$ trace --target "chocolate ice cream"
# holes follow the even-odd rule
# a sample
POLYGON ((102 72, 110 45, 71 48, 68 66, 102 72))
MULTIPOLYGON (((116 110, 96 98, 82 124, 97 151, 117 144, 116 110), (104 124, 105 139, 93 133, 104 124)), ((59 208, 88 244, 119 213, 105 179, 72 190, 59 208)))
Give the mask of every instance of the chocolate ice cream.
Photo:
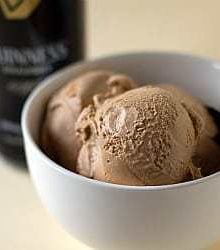
POLYGON ((203 121, 197 112, 191 112, 170 92, 161 88, 148 86, 132 90, 106 101, 98 107, 91 105, 84 110, 79 117, 76 126, 77 131, 83 142, 83 145, 80 151, 76 171, 80 174, 95 179, 113 183, 129 185, 157 185, 177 183, 183 181, 190 175, 194 178, 201 177, 200 170, 193 165, 192 158, 196 148, 198 140, 203 128, 203 121))
POLYGON ((201 168, 202 175, 205 176, 212 174, 220 170, 220 146, 212 139, 208 137, 202 137, 198 144, 195 155, 194 155, 193 159, 193 163, 201 168))
POLYGON ((190 95, 179 87, 168 84, 162 84, 155 86, 149 86, 133 89, 137 86, 132 79, 125 75, 103 70, 98 70, 86 73, 74 79, 54 94, 48 103, 41 133, 41 142, 42 148, 47 155, 55 161, 65 167, 84 176, 107 182, 128 185, 154 185, 173 184, 206 176, 220 170, 220 147, 215 141, 219 134, 215 121, 201 101, 190 95))
POLYGON ((220 147, 215 141, 215 136, 219 133, 217 125, 212 116, 208 111, 208 110, 201 101, 197 98, 191 95, 184 90, 176 86, 168 84, 161 84, 160 86, 165 89, 173 93, 187 109, 197 113, 204 121, 204 128, 200 136, 199 140, 193 159, 193 163, 201 169, 202 175, 206 176, 220 170, 220 147))
POLYGON ((190 111, 188 112, 196 112, 203 119, 205 128, 204 126, 203 134, 204 136, 213 137, 217 134, 218 130, 216 125, 212 117, 206 108, 200 100, 194 96, 190 95, 188 92, 181 88, 175 85, 176 86, 169 84, 160 84, 160 88, 161 87, 171 92, 181 103, 183 105, 190 111))
POLYGON ((67 168, 75 171, 78 154, 82 144, 81 143, 76 136, 75 131, 75 123, 82 110, 94 101, 99 105, 107 98, 111 98, 128 90, 134 87, 135 85, 134 81, 130 78, 124 75, 108 71, 92 71, 84 74, 75 79, 71 80, 68 84, 56 92, 53 97, 49 100, 46 111, 41 134, 41 144, 45 153, 55 161, 67 168))

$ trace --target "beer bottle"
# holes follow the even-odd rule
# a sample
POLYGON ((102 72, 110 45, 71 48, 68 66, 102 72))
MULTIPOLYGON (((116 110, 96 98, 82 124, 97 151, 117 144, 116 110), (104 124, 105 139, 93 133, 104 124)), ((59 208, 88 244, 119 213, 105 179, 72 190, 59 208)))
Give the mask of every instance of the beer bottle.
POLYGON ((0 0, 0 151, 11 158, 17 160, 24 159, 20 123, 21 112, 23 103, 30 92, 43 78, 58 69, 68 64, 82 59, 84 46, 83 41, 84 28, 83 21, 83 0, 0 0))

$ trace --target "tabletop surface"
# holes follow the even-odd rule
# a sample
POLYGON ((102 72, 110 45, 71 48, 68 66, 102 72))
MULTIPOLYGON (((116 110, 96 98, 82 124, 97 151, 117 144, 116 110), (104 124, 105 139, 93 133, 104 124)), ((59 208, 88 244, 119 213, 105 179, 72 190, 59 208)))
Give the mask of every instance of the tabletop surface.
MULTIPOLYGON (((95 1, 87 1, 87 57, 94 57, 112 53, 134 50, 152 49, 185 51, 220 58, 220 33, 219 24, 220 22, 219 11, 220 4, 218 0, 213 0, 211 5, 209 0, 188 0, 184 1, 176 0, 169 0, 165 1, 157 0, 141 0, 137 1, 129 0, 117 0, 107 1, 97 0, 95 1)), ((90 249, 78 242, 62 229, 49 215, 40 202, 29 177, 28 171, 12 164, 0 156, 0 195, 1 199, 0 216, 0 249, 5 250, 88 250, 90 249)), ((220 250, 220 242, 213 245, 209 250, 220 250)))
POLYGON ((76 241, 57 224, 49 215, 40 202, 32 184, 27 169, 23 166, 17 166, 0 156, 0 191, 1 203, 0 212, 0 249, 9 250, 57 250, 85 250, 89 249, 76 241))
MULTIPOLYGON (((9 250, 62 250, 92 250, 85 246, 66 233, 48 213, 41 203, 36 193, 27 170, 24 166, 17 166, 5 159, 0 154, 0 195, 1 199, 0 218, 0 249, 9 250)), ((220 250, 220 243, 215 243, 209 250, 220 250)))

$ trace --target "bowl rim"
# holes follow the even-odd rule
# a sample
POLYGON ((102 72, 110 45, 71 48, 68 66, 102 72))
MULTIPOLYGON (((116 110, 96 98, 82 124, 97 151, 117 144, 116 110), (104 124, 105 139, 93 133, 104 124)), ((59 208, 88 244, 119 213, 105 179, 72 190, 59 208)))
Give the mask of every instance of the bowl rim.
POLYGON ((110 59, 115 59, 132 56, 149 56, 147 55, 156 56, 167 56, 174 57, 187 58, 190 60, 195 60, 199 62, 204 62, 220 69, 220 64, 217 60, 202 56, 179 52, 167 51, 137 51, 139 52, 122 53, 101 57, 97 57, 93 59, 81 61, 76 63, 71 64, 54 73, 47 77, 36 87, 34 89, 27 99, 23 107, 21 118, 21 124, 24 141, 25 145, 27 140, 34 150, 37 155, 46 163, 47 167, 51 168, 55 171, 59 171, 60 173, 65 175, 71 178, 76 178, 80 181, 88 183, 92 185, 96 185, 107 188, 112 188, 121 190, 132 191, 159 191, 170 190, 189 187, 200 184, 205 183, 220 176, 220 171, 212 174, 208 176, 203 177, 199 179, 189 181, 175 184, 158 185, 150 186, 135 186, 118 184, 110 183, 88 178, 81 175, 73 172, 63 167, 48 157, 40 148, 34 140, 31 135, 30 130, 28 126, 28 114, 33 102, 46 87, 54 82, 71 69, 94 63, 96 63, 110 59))

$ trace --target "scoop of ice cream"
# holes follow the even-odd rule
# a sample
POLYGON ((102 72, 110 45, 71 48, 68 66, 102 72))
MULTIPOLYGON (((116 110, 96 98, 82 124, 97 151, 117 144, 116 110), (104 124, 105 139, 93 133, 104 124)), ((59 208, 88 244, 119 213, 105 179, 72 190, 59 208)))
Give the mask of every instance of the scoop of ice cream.
POLYGON ((160 87, 165 89, 169 91, 174 94, 176 98, 190 111, 196 112, 204 121, 204 126, 203 135, 206 136, 213 137, 217 134, 218 130, 216 125, 212 117, 207 110, 201 101, 197 98, 193 96, 192 96, 186 91, 179 87, 175 85, 167 84, 160 84, 160 87))
POLYGON ((201 131, 201 127, 202 121, 196 112, 189 113, 185 106, 178 101, 173 94, 166 90, 156 87, 144 87, 129 91, 105 102, 98 108, 92 105, 85 109, 81 114, 76 124, 76 128, 83 142, 83 146, 79 154, 76 172, 95 179, 113 183, 129 185, 156 185, 177 183, 186 179, 190 173, 195 179, 200 176, 200 171, 192 163, 192 159, 201 131))
POLYGON ((198 113, 203 120, 204 124, 204 129, 201 134, 195 154, 193 158, 193 163, 201 169, 202 175, 206 176, 220 170, 220 146, 214 141, 214 137, 218 134, 218 129, 216 124, 213 118, 209 113, 207 109, 200 100, 193 96, 191 96, 185 91, 179 87, 167 84, 161 85, 161 87, 173 93, 181 102, 187 109, 198 113))
POLYGON ((220 147, 215 141, 208 137, 202 137, 202 139, 200 140, 196 150, 196 153, 193 158, 193 162, 195 166, 199 166, 201 168, 201 172, 203 176, 206 176, 214 173, 220 170, 220 147))
POLYGON ((97 106, 104 102, 106 98, 111 98, 128 90, 134 87, 135 85, 134 81, 130 78, 124 75, 115 73, 108 71, 92 71, 82 75, 77 78, 72 80, 65 86, 56 92, 47 105, 46 114, 43 123, 41 134, 41 144, 44 151, 54 160, 65 167, 74 171, 79 150, 81 147, 81 143, 76 136, 75 131, 75 124, 78 117, 83 109, 93 102, 95 96, 97 106))

